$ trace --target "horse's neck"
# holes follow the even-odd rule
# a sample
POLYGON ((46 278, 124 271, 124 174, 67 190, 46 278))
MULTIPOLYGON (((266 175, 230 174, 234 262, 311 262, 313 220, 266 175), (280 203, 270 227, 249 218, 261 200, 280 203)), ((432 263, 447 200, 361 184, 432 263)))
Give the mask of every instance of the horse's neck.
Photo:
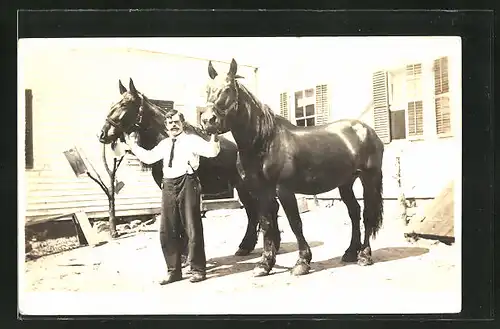
POLYGON ((139 129, 138 133, 139 135, 139 139, 138 144, 142 147, 148 150, 149 150, 156 146, 160 141, 166 137, 165 133, 162 131, 158 129, 148 128, 150 129, 141 128, 143 129, 139 129))
POLYGON ((266 151, 274 133, 275 125, 274 115, 251 95, 248 91, 240 88, 238 99, 238 107, 233 115, 229 117, 229 124, 231 131, 240 151, 240 152, 253 153, 259 154, 266 151))
POLYGON ((150 119, 149 118, 150 123, 149 125, 152 129, 160 131, 163 131, 165 127, 164 126, 165 114, 162 109, 154 105, 149 102, 147 110, 148 111, 147 115, 150 119))
POLYGON ((147 104, 149 105, 145 110, 148 112, 144 114, 146 123, 139 131, 139 145, 146 149, 150 149, 154 147, 161 140, 165 138, 167 134, 164 123, 164 114, 162 110, 157 108, 151 104, 147 104))

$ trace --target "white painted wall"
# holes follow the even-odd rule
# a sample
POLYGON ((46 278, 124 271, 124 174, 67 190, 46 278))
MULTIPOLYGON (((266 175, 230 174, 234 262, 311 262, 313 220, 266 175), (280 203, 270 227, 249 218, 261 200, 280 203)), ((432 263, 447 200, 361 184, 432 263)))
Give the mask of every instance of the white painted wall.
MULTIPOLYGON (((169 55, 162 53, 134 49, 114 48, 72 47, 55 46, 51 43, 32 45, 27 40, 22 40, 19 45, 19 61, 20 75, 19 88, 20 112, 24 111, 24 89, 33 89, 34 151, 35 169, 70 170, 62 152, 77 144, 85 149, 88 156, 99 165, 101 145, 97 139, 97 135, 112 104, 120 99, 118 84, 120 78, 128 89, 128 78, 132 77, 138 90, 153 99, 174 100, 176 106, 184 112, 188 121, 196 123, 196 106, 205 105, 205 82, 209 79, 207 71, 208 61, 169 55)), ((240 64, 239 73, 245 77, 245 83, 251 91, 256 89, 256 77, 254 69, 240 64)), ((214 63, 215 68, 221 71, 229 69, 228 64, 214 63)))

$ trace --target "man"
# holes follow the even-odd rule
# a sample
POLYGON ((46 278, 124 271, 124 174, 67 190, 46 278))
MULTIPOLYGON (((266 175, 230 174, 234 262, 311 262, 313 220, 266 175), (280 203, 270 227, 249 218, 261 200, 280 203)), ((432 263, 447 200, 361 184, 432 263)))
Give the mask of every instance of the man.
POLYGON ((216 157, 220 150, 220 143, 217 135, 212 135, 209 142, 194 134, 185 134, 184 129, 185 120, 183 114, 171 109, 166 115, 165 122, 169 137, 161 141, 152 150, 146 150, 136 145, 134 133, 129 136, 125 135, 125 140, 139 160, 147 164, 151 164, 163 159, 162 210, 161 208, 160 241, 167 266, 168 272, 167 278, 159 283, 162 285, 182 280, 181 263, 181 255, 184 247, 181 235, 184 231, 187 236, 189 260, 191 271, 190 282, 198 282, 206 279, 206 259, 200 207, 200 192, 201 186, 196 174, 199 164, 199 156, 210 157, 216 157))

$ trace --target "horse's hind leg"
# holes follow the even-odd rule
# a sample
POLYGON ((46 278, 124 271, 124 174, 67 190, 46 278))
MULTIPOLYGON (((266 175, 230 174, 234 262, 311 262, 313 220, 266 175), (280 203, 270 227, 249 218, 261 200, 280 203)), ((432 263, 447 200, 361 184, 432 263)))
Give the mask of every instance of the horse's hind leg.
POLYGON ((365 230, 364 235, 364 241, 358 256, 358 265, 369 265, 373 264, 370 242, 370 238, 371 236, 375 237, 382 224, 383 214, 382 183, 382 173, 380 169, 373 168, 365 171, 362 173, 361 178, 364 190, 364 209, 363 213, 365 230))
POLYGON ((348 210, 348 213, 352 223, 352 232, 351 241, 349 246, 342 257, 342 262, 356 262, 358 259, 358 253, 361 248, 361 244, 360 219, 361 221, 360 206, 357 201, 353 191, 353 186, 354 180, 349 183, 339 187, 339 190, 342 201, 344 202, 348 210))
POLYGON ((248 222, 246 232, 240 244, 238 249, 235 253, 236 256, 245 256, 251 253, 254 249, 256 245, 258 238, 257 230, 258 220, 257 203, 254 199, 250 194, 247 189, 239 187, 237 188, 240 201, 241 201, 245 209, 248 218, 248 222))
POLYGON ((277 191, 279 199, 282 205, 292 230, 296 237, 299 250, 299 258, 291 272, 294 275, 302 275, 307 274, 310 270, 310 264, 312 257, 312 253, 308 244, 303 234, 302 223, 299 212, 296 198, 294 193, 291 192, 280 186, 277 191))

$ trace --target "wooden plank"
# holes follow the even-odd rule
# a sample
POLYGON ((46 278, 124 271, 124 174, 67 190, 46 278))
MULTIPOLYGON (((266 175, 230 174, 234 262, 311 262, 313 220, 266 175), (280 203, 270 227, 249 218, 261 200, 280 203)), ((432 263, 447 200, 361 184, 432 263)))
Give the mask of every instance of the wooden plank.
POLYGON ((85 212, 78 212, 73 215, 76 220, 77 225, 79 225, 83 232, 87 241, 88 245, 93 246, 99 245, 104 241, 99 238, 99 237, 95 229, 91 225, 85 212))
MULTIPOLYGON (((71 215, 61 215, 57 216, 49 215, 38 215, 34 216, 30 216, 25 218, 25 225, 29 226, 46 222, 51 221, 57 221, 72 220, 73 216, 71 215)), ((153 208, 130 209, 117 211, 114 214, 118 217, 134 216, 151 215, 160 214, 160 207, 155 207, 153 208)), ((103 209, 102 211, 87 211, 86 213, 89 218, 106 218, 110 215, 107 209, 103 209)))

